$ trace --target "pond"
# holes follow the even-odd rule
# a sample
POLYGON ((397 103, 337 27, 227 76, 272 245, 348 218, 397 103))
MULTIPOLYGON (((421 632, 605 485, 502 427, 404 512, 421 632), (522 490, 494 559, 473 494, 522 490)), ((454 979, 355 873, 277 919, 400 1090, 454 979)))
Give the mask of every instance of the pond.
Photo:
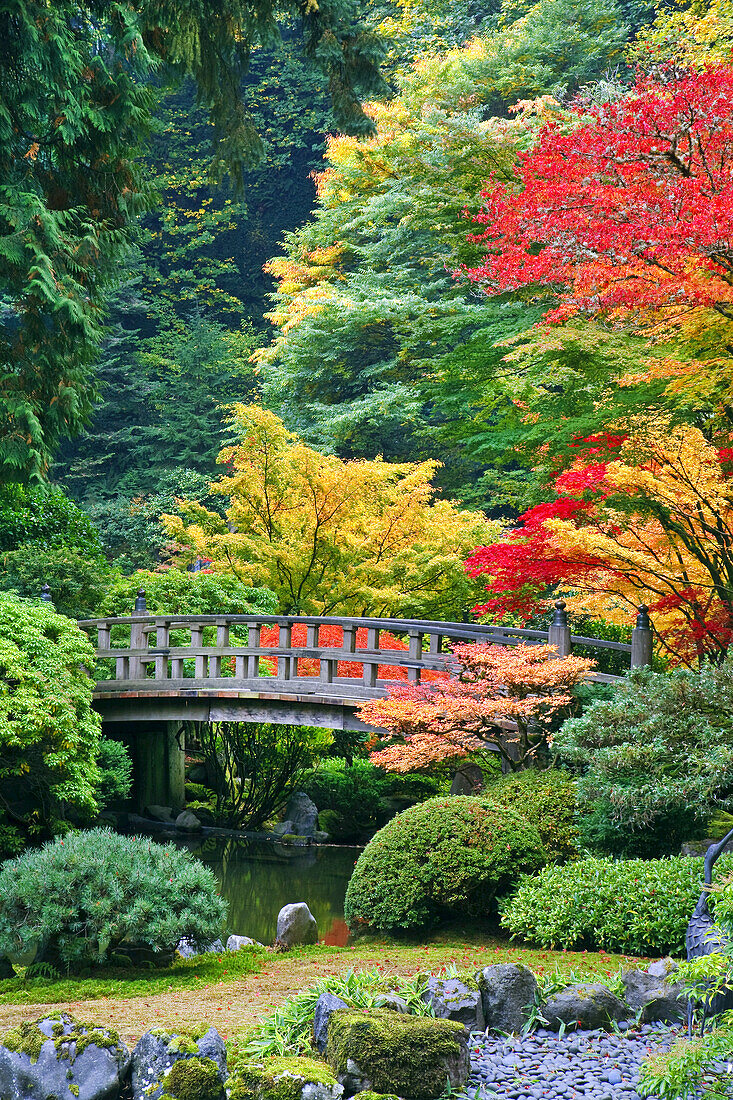
POLYGON ((175 842, 191 851, 213 871, 221 885, 221 892, 229 903, 228 927, 237 934, 249 936, 267 945, 274 943, 278 911, 287 903, 305 901, 316 919, 320 939, 332 945, 345 946, 348 932, 344 919, 344 898, 347 885, 360 849, 353 847, 317 846, 301 848, 235 836, 202 836, 175 842))

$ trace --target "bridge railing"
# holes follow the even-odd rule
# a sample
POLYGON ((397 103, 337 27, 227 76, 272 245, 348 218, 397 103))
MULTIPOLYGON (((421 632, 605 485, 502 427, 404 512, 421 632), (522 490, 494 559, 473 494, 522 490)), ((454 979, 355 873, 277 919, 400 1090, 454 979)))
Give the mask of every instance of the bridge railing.
POLYGON ((158 615, 147 612, 142 591, 133 616, 80 620, 80 627, 96 638, 97 658, 106 664, 109 678, 98 683, 98 690, 109 692, 138 689, 166 690, 243 688, 249 690, 309 690, 338 684, 354 696, 371 695, 395 681, 421 682, 449 670, 452 642, 478 642, 505 646, 555 644, 559 656, 569 655, 574 644, 628 653, 631 667, 651 662, 651 630, 645 607, 640 609, 631 644, 570 634, 564 602, 556 602, 554 619, 548 630, 540 630, 423 620, 261 615, 158 615))

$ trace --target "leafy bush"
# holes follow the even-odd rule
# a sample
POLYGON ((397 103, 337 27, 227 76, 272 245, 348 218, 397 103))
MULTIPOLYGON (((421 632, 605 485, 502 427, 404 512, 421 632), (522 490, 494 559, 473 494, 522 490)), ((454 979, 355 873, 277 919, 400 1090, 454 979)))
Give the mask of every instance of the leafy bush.
POLYGON ((92 818, 97 811, 96 793, 99 776, 96 762, 99 746, 101 720, 91 708, 93 684, 86 670, 94 665, 94 649, 75 623, 38 601, 31 602, 0 592, 0 848, 6 853, 17 851, 29 835, 42 836, 66 827, 65 820, 71 810, 83 820, 92 818))
POLYGON ((389 793, 391 782, 384 772, 366 760, 356 759, 349 765, 344 759, 330 758, 322 761, 317 769, 305 776, 301 788, 312 798, 322 815, 322 827, 327 829, 333 840, 347 841, 356 840, 385 822, 391 814, 384 800, 389 793))
POLYGON ((277 598, 269 589, 247 587, 233 575, 218 573, 191 572, 173 569, 161 573, 139 570, 127 577, 117 578, 102 600, 98 613, 108 616, 125 616, 131 614, 139 587, 145 590, 147 607, 150 613, 191 615, 202 614, 274 614, 277 610, 277 598))
POLYGON ((110 568, 103 560, 87 556, 84 551, 66 547, 46 549, 32 545, 23 545, 19 550, 4 554, 0 560, 0 588, 13 591, 24 597, 39 598, 45 582, 49 585, 54 608, 60 613, 77 620, 94 616, 110 580, 110 568))
POLYGON ((214 875, 186 851, 139 837, 125 837, 99 829, 67 835, 3 864, 0 870, 0 955, 28 952, 38 943, 45 959, 68 967, 106 961, 113 955, 137 954, 141 948, 169 957, 183 935, 201 948, 219 936, 227 905, 218 895, 214 875))
POLYGON ((681 841, 703 830, 714 809, 728 806, 733 787, 733 661, 729 660, 719 667, 706 662, 698 673, 683 668, 661 674, 645 669, 634 670, 619 686, 611 699, 595 701, 581 717, 567 720, 553 741, 557 754, 580 772, 577 788, 582 839, 591 846, 612 853, 655 855, 676 852, 681 841))
POLYGON ((133 766, 128 750, 123 743, 106 738, 101 738, 97 762, 99 773, 99 780, 97 786, 97 801, 101 807, 128 798, 131 790, 133 766))
POLYGON ((47 550, 63 548, 70 548, 90 559, 102 560, 104 556, 100 536, 91 519, 57 487, 48 486, 26 487, 14 484, 0 486, 0 551, 13 551, 22 546, 32 545, 37 548, 47 550))
POLYGON ((462 796, 432 799, 401 812, 378 832, 360 856, 347 889, 345 904, 346 921, 350 927, 386 930, 426 926, 460 912, 485 913, 495 895, 506 890, 521 873, 536 869, 545 862, 545 853, 537 830, 516 812, 496 805, 489 799, 462 796))
POLYGON ((578 852, 578 833, 575 820, 577 811, 575 784, 565 771, 558 769, 543 770, 529 769, 521 772, 508 774, 488 785, 483 793, 483 797, 515 810, 527 819, 537 830, 550 860, 561 862, 576 857, 578 852))
MULTIPOLYGON (((561 866, 544 867, 536 876, 523 878, 515 892, 503 907, 501 923, 512 935, 546 947, 601 949, 636 954, 683 954, 686 926, 702 890, 703 872, 702 859, 686 857, 668 859, 615 861, 591 857, 561 866)), ((733 870, 733 856, 725 855, 717 865, 724 872, 733 870)))

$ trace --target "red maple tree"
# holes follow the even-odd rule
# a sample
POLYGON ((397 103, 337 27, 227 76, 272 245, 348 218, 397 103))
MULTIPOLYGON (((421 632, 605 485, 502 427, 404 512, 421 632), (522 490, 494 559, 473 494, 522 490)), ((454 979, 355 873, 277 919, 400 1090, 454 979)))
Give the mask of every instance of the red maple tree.
POLYGON ((467 643, 453 646, 454 668, 450 678, 428 684, 406 684, 388 688, 388 697, 363 703, 358 712, 364 722, 389 731, 396 743, 371 754, 372 762, 392 772, 422 771, 444 762, 455 762, 469 755, 498 751, 512 771, 530 766, 547 746, 548 724, 553 715, 571 702, 570 690, 595 666, 593 661, 577 657, 557 658, 555 647, 519 645, 512 649, 496 645, 467 643))
POLYGON ((699 70, 640 79, 635 89, 621 100, 591 109, 572 127, 552 121, 541 130, 534 148, 519 160, 517 186, 508 187, 491 181, 483 195, 485 205, 475 220, 485 227, 475 238, 488 246, 483 264, 464 273, 491 294, 538 284, 557 289, 559 306, 546 315, 548 320, 561 321, 581 312, 595 316, 657 314, 660 309, 680 311, 702 306, 733 319, 733 66, 714 65, 699 70))

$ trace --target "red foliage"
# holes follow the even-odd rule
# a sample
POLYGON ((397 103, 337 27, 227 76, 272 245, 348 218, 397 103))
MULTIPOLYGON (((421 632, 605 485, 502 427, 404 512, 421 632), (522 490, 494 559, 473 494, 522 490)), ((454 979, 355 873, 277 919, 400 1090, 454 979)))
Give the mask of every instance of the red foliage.
POLYGON ((492 294, 537 284, 560 289, 560 305, 546 317, 558 322, 579 313, 596 315, 699 306, 733 315, 733 67, 718 64, 699 71, 640 80, 634 91, 619 101, 591 110, 570 133, 555 122, 544 127, 533 150, 520 159, 518 189, 495 184, 484 192, 485 205, 475 220, 486 228, 474 238, 487 243, 487 255, 482 265, 465 273, 492 294))
MULTIPOLYGON (((319 646, 338 649, 343 645, 343 629, 336 625, 320 625, 319 646)), ((378 670, 378 678, 386 680, 407 681, 407 669, 399 665, 380 664, 378 670)), ((338 677, 363 678, 363 667, 360 661, 338 661, 337 672, 338 677)), ((383 631, 380 636, 380 650, 406 652, 409 646, 389 632, 383 631)), ((320 669, 319 659, 305 657, 297 659, 298 670, 297 675, 318 677, 320 669)), ((297 623, 292 626, 291 643, 293 647, 307 647, 307 627, 305 623, 297 623)), ((279 626, 262 626, 261 643, 263 647, 277 646, 279 641, 279 626)), ((356 630, 356 649, 366 649, 368 641, 367 628, 361 627, 356 630)), ((275 673, 277 665, 277 657, 263 659, 266 665, 275 673)), ((440 678, 441 673, 425 671, 422 677, 428 680, 440 678)))

